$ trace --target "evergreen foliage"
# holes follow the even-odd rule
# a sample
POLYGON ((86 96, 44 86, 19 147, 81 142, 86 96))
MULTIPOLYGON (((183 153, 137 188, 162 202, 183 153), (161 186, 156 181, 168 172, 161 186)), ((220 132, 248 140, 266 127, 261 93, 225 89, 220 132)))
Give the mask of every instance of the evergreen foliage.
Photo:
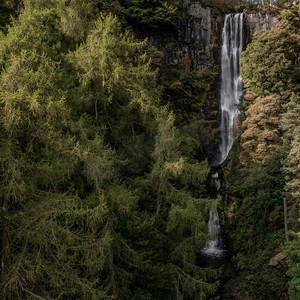
MULTIPOLYGON (((281 126, 284 133, 283 137, 286 154, 286 156, 283 162, 283 170, 285 174, 286 183, 285 190, 290 209, 289 217, 289 225, 291 230, 299 231, 299 222, 297 225, 296 221, 299 217, 299 206, 300 184, 300 138, 300 121, 299 117, 300 113, 300 97, 293 94, 290 100, 284 107, 285 111, 281 120, 281 126)), ((299 262, 300 264, 299 256, 300 250, 299 237, 299 233, 295 233, 291 231, 293 240, 288 244, 285 250, 290 259, 288 263, 289 267, 288 276, 290 277, 289 286, 289 291, 290 299, 295 300, 300 299, 300 291, 299 262)))
POLYGON ((130 18, 142 24, 148 25, 152 27, 158 27, 162 25, 167 25, 176 26, 176 12, 177 8, 171 4, 164 0, 130 0, 128 6, 128 14, 130 18))
POLYGON ((0 122, 1 260, 0 286, 2 299, 52 298, 57 299, 203 299, 217 290, 216 272, 198 267, 195 259, 208 238, 206 220, 208 213, 206 182, 209 171, 208 161, 198 162, 194 157, 194 143, 192 138, 187 144, 174 125, 174 116, 160 104, 161 92, 156 83, 156 71, 152 70, 146 41, 137 41, 131 32, 123 28, 117 17, 104 11, 100 12, 103 4, 92 1, 25 0, 23 12, 0 38, 0 107, 0 122))
MULTIPOLYGON (((237 170, 237 166, 228 166, 229 175, 228 178, 233 183, 231 195, 232 200, 228 208, 229 219, 227 221, 230 248, 238 255, 237 268, 243 266, 243 270, 240 275, 243 282, 243 288, 252 298, 267 299, 283 299, 286 297, 287 285, 287 279, 285 275, 286 269, 285 265, 280 264, 276 268, 269 266, 269 262, 272 257, 280 251, 280 246, 283 241, 283 207, 282 209, 284 182, 284 177, 281 171, 280 160, 276 159, 266 167, 262 168, 258 167, 254 168, 237 170)), ((231 153, 237 157, 231 159, 238 160, 238 153, 231 153)))
POLYGON ((211 112, 211 114, 216 113, 213 108, 217 106, 216 101, 217 96, 214 90, 216 83, 216 79, 218 75, 218 68, 215 66, 211 68, 204 68, 198 72, 191 69, 187 62, 187 65, 177 65, 171 68, 170 67, 161 69, 161 82, 165 88, 164 90, 165 98, 170 104, 171 109, 175 114, 177 123, 186 123, 190 121, 190 119, 196 119, 198 115, 206 111, 206 113, 211 112))
POLYGON ((287 156, 284 162, 284 169, 286 176, 286 189, 289 194, 294 200, 299 205, 300 189, 300 171, 299 166, 300 150, 299 146, 300 140, 300 118, 299 120, 300 112, 300 96, 297 96, 294 94, 286 105, 284 105, 285 112, 282 116, 281 125, 283 132, 284 145, 286 146, 287 156))
MULTIPOLYGON (((0 299, 188 299, 206 299, 218 290, 218 271, 199 267, 196 258, 208 239, 207 220, 211 199, 207 179, 211 172, 201 142, 213 144, 216 133, 214 88, 218 72, 216 68, 191 71, 188 59, 182 65, 155 70, 149 54, 153 51, 146 41, 137 40, 126 24, 136 24, 142 28, 175 28, 180 1, 144 0, 25 0, 21 2, 5 0, 0 3, 0 259, 0 299)), ((289 229, 298 232, 300 178, 299 67, 299 4, 283 11, 280 23, 270 32, 257 33, 243 55, 242 73, 246 89, 244 131, 234 146, 225 172, 231 184, 229 202, 224 205, 227 220, 228 246, 243 260, 244 268, 241 272, 245 290, 255 299, 285 299, 287 290, 286 263, 281 261, 277 267, 269 266, 270 258, 283 249, 283 199, 288 198, 289 229)), ((299 299, 299 234, 291 231, 292 241, 284 248, 288 256, 289 295, 291 299, 299 299)), ((236 7, 236 1, 215 2, 207 0, 204 4, 219 12, 236 7)))
POLYGON ((14 16, 17 9, 17 7, 20 3, 20 1, 16 0, 2 0, 0 4, 0 31, 6 31, 7 26, 10 22, 13 16, 14 16))
POLYGON ((291 300, 299 300, 300 298, 300 275, 299 277, 300 271, 300 250, 299 233, 295 234, 294 232, 294 240, 287 245, 285 249, 286 252, 289 257, 289 269, 287 273, 290 278, 289 285, 289 295, 291 300))

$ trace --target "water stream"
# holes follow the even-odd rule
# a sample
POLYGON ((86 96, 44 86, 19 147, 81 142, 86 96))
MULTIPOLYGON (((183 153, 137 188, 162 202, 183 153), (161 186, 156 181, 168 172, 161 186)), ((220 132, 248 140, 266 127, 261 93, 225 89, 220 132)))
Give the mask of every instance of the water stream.
MULTIPOLYGON (((239 111, 238 107, 243 91, 242 81, 240 73, 240 62, 243 45, 243 13, 239 13, 235 14, 226 14, 222 34, 221 68, 220 110, 221 116, 220 128, 221 138, 219 145, 219 154, 214 165, 220 165, 225 161, 236 137, 235 129, 235 125, 239 111)), ((211 208, 208 226, 208 230, 213 239, 208 241, 202 252, 206 255, 218 257, 222 255, 222 240, 220 234, 219 214, 217 208, 211 208)), ((220 188, 220 182, 216 171, 212 176, 217 190, 220 188)))
POLYGON ((243 92, 242 79, 240 73, 240 62, 243 45, 243 16, 242 12, 237 14, 227 14, 225 18, 222 36, 221 69, 221 79, 220 102, 221 121, 220 124, 221 140, 219 146, 220 155, 219 156, 216 165, 222 164, 227 157, 229 152, 236 137, 235 129, 235 125, 239 111, 238 106, 243 92))
POLYGON ((208 225, 209 234, 215 238, 209 241, 208 241, 204 249, 202 250, 203 254, 217 257, 222 255, 223 254, 223 250, 221 250, 222 246, 222 240, 220 234, 219 236, 220 227, 218 210, 217 209, 213 209, 211 210, 210 211, 210 215, 208 225))

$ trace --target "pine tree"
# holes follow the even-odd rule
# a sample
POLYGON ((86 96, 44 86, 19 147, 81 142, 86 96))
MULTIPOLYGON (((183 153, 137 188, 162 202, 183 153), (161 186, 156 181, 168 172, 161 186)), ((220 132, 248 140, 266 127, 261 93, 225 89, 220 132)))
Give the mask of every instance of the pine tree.
POLYGON ((154 153, 155 163, 151 176, 152 188, 156 194, 157 202, 156 210, 157 218, 166 222, 166 234, 169 240, 168 261, 175 278, 174 285, 175 292, 174 297, 177 299, 206 299, 207 295, 215 293, 218 286, 215 281, 216 272, 203 269, 198 267, 196 263, 196 256, 203 248, 207 239, 206 232, 206 223, 203 213, 208 214, 208 208, 205 190, 203 186, 209 172, 209 168, 207 162, 199 163, 180 156, 180 152, 178 147, 181 143, 177 130, 174 127, 174 117, 169 115, 161 114, 163 119, 159 123, 158 134, 156 140, 156 145, 154 153), (200 191, 200 193, 194 194, 189 190, 200 191), (192 184, 193 189, 188 188, 192 184), (214 283, 208 283, 209 280, 214 283))

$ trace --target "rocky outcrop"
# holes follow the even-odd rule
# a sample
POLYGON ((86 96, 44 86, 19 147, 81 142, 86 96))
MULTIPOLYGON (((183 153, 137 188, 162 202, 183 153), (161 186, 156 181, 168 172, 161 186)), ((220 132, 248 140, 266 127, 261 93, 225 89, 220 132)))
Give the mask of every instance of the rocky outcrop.
POLYGON ((175 64, 177 59, 182 61, 188 57, 191 59, 192 69, 200 69, 206 66, 212 65, 217 55, 220 34, 220 30, 216 20, 212 17, 211 8, 203 8, 199 2, 186 5, 185 11, 180 21, 180 34, 179 39, 181 46, 175 53, 174 62, 175 64))
POLYGON ((280 263, 279 262, 286 259, 286 255, 285 255, 281 252, 275 255, 275 256, 271 258, 269 262, 269 266, 276 266, 280 263))
MULTIPOLYGON (((218 104, 221 45, 221 38, 225 14, 217 14, 215 9, 208 7, 204 7, 199 1, 183 0, 178 21, 177 28, 172 30, 169 28, 158 28, 144 29, 143 33, 150 41, 157 51, 153 57, 153 63, 160 69, 161 80, 164 87, 164 98, 174 112, 176 117, 176 121, 181 124, 192 124, 198 128, 202 148, 211 162, 215 154, 218 141, 218 136, 219 132, 218 127, 218 104)), ((245 28, 244 45, 250 42, 254 32, 258 30, 268 30, 277 24, 277 18, 270 15, 264 15, 258 12, 254 14, 245 14, 244 21, 245 28)))
POLYGON ((169 32, 152 32, 149 37, 151 42, 161 51, 163 52, 163 62, 169 65, 173 65, 185 63, 189 63, 191 70, 200 70, 206 67, 210 67, 215 63, 219 64, 220 36, 221 36, 222 22, 221 18, 217 18, 212 15, 212 11, 210 7, 205 8, 198 2, 185 1, 185 2, 181 11, 181 15, 178 21, 178 31, 171 34, 169 32))
MULTIPOLYGON (((164 52, 163 61, 168 64, 174 65, 187 62, 191 65, 191 69, 200 70, 206 67, 210 67, 215 64, 220 65, 220 55, 221 35, 223 23, 223 18, 215 16, 210 7, 204 8, 200 2, 185 0, 183 8, 178 23, 178 32, 174 35, 163 36, 163 34, 156 37, 155 45, 161 45, 164 52)), ((279 20, 277 16, 273 14, 264 14, 260 12, 250 13, 245 12, 244 16, 246 28, 245 40, 246 44, 251 42, 253 34, 257 31, 264 30, 269 30, 276 26, 279 20)))
POLYGON ((253 13, 249 14, 245 13, 245 19, 248 31, 249 41, 251 41, 253 34, 257 31, 263 30, 265 31, 270 30, 275 27, 279 20, 277 16, 272 14, 263 14, 260 12, 256 12, 258 13, 253 13))
MULTIPOLYGON (((212 13, 211 7, 203 7, 200 2, 196 1, 184 0, 184 2, 178 22, 178 31, 170 34, 170 31, 164 32, 153 32, 149 35, 150 41, 163 53, 162 60, 168 65, 175 65, 185 63, 189 64, 192 70, 198 70, 220 64, 220 54, 221 36, 223 24, 223 18, 212 13)), ((253 34, 257 31, 264 30, 269 30, 276 26, 279 20, 277 16, 273 14, 264 14, 258 11, 255 13, 248 13, 245 11, 244 17, 246 29, 245 32, 245 44, 251 42, 253 34)))

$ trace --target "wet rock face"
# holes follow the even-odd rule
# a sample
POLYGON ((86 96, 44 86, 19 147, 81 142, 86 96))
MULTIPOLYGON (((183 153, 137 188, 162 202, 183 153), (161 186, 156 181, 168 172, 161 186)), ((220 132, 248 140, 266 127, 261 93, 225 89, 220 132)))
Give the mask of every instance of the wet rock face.
POLYGON ((277 16, 270 14, 263 14, 259 12, 258 12, 254 14, 245 14, 245 18, 247 26, 250 39, 251 41, 251 38, 256 31, 264 30, 265 31, 270 30, 275 27, 279 20, 277 16))

